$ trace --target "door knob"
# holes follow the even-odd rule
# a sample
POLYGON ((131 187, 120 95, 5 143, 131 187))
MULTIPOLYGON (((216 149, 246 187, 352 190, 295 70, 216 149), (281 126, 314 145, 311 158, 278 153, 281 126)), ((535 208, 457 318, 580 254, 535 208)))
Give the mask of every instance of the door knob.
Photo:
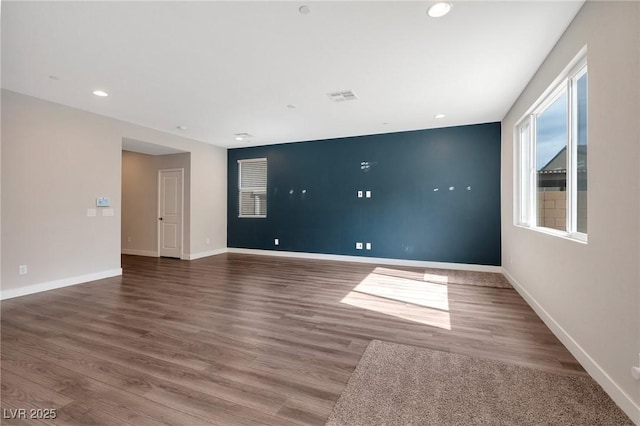
POLYGON ((161 217, 158 219, 161 221, 164 219, 161 217))

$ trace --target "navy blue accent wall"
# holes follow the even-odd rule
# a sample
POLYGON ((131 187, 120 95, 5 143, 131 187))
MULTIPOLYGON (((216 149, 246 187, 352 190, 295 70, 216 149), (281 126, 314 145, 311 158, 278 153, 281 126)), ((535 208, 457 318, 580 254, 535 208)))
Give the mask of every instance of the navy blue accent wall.
POLYGON ((232 247, 460 263, 491 265, 500 265, 501 254, 500 223, 500 123, 485 124, 255 147, 228 150, 228 246, 232 247), (268 158, 267 218, 238 218, 238 159, 268 158), (355 241, 372 243, 372 250, 356 250, 355 241), (372 191, 372 198, 357 198, 357 190, 372 191), (274 246, 274 238, 279 238, 280 246, 274 246))

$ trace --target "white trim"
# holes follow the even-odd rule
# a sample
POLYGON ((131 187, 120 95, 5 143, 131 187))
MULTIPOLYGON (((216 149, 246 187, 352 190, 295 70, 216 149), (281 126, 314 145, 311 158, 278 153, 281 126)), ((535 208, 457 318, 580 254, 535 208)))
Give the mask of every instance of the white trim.
POLYGON ((557 230, 550 228, 543 227, 531 226, 524 224, 515 224, 514 226, 525 229, 527 229, 549 235, 556 237, 562 238, 567 240, 584 244, 588 244, 588 238, 587 234, 581 233, 573 233, 557 230))
POLYGON ((254 249, 232 248, 227 248, 229 253, 247 254, 308 259, 323 260, 377 264, 400 266, 408 266, 472 271, 501 273, 503 269, 499 266, 470 264, 423 261, 413 260, 356 256, 339 255, 314 253, 266 250, 254 249))
POLYGON ((594 380, 599 383, 606 392, 619 407, 634 421, 638 424, 640 417, 640 408, 626 392, 618 386, 615 382, 604 370, 571 336, 542 306, 507 270, 503 268, 503 274, 514 288, 536 313, 553 333, 579 362, 594 380))
POLYGON ((143 250, 129 249, 121 249, 121 254, 128 255, 146 256, 149 257, 159 257, 159 253, 156 251, 143 250))
POLYGON ((219 249, 202 252, 191 254, 185 254, 180 258, 183 260, 194 260, 206 257, 213 256, 229 252, 227 248, 221 248, 223 249, 219 249))
POLYGON ((587 55, 588 53, 586 44, 579 51, 570 62, 537 99, 526 112, 516 123, 516 127, 517 127, 539 108, 544 103, 545 99, 557 89, 566 79, 575 74, 579 73, 581 68, 587 64, 588 60, 587 55))
POLYGON ((263 158, 258 158, 242 159, 238 159, 237 162, 238 164, 242 163, 259 162, 265 161, 269 160, 265 157, 261 157, 263 158))
POLYGON ((0 291, 0 300, 4 300, 27 295, 61 288, 88 282, 122 275, 122 268, 117 268, 115 269, 93 273, 74 277, 70 277, 22 287, 4 290, 0 291))
MULTIPOLYGON (((268 158, 251 158, 249 159, 241 159, 237 160, 238 168, 238 218, 267 218, 267 211, 264 215, 260 214, 242 214, 242 194, 250 192, 264 194, 267 198, 267 181, 264 187, 242 187, 242 165, 250 163, 264 163, 267 168, 267 174, 266 178, 268 179, 268 158)), ((259 205, 259 198, 255 198, 256 205, 259 205)), ((259 213, 259 207, 257 210, 254 205, 254 212, 256 209, 259 213)))

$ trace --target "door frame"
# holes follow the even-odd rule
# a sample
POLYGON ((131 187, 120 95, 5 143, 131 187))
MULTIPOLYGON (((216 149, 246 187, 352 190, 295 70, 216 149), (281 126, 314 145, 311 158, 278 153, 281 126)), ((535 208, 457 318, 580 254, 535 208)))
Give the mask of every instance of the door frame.
POLYGON ((159 219, 161 212, 161 198, 162 184, 161 177, 163 172, 180 172, 181 180, 181 186, 180 214, 181 220, 180 227, 181 231, 180 240, 180 255, 179 259, 184 259, 184 168, 171 168, 169 169, 158 169, 157 190, 157 213, 156 217, 157 227, 157 249, 158 257, 162 257, 161 254, 161 222, 159 219))

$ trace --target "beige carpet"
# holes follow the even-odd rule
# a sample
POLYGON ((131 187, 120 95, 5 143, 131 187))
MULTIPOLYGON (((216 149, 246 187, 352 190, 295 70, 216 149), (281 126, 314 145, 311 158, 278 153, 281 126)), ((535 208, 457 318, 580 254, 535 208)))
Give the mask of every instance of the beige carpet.
POLYGON ((455 284, 472 285, 488 287, 507 288, 513 288, 501 273, 482 272, 455 270, 426 268, 424 274, 424 281, 447 284, 455 284))
POLYGON ((372 272, 377 275, 398 278, 410 279, 415 281, 435 283, 436 284, 455 284, 479 286, 485 287, 506 288, 512 289, 512 287, 505 277, 500 273, 484 272, 444 269, 429 268, 419 269, 414 268, 410 269, 405 269, 390 267, 378 267, 372 272))
POLYGON ((439 426, 458 425, 507 425, 511 426, 542 425, 608 425, 634 425, 592 378, 581 376, 565 376, 500 362, 374 340, 370 343, 328 420, 326 425, 435 425, 439 426))

